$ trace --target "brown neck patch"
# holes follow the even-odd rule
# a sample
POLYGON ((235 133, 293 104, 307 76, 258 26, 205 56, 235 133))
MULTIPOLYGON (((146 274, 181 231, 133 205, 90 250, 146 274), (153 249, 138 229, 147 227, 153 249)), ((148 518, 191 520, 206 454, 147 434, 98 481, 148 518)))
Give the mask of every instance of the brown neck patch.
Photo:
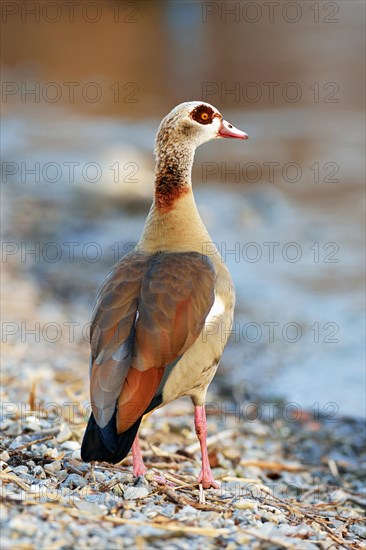
POLYGON ((175 201, 188 192, 189 192, 189 187, 184 180, 182 172, 179 169, 178 164, 174 163, 169 163, 159 168, 156 178, 155 187, 155 202, 160 212, 165 213, 169 212, 174 206, 175 201))

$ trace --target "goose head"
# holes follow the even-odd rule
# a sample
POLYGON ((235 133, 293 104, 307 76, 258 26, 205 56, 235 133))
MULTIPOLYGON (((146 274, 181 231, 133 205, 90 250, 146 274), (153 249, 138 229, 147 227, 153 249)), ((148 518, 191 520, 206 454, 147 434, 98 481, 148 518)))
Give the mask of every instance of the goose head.
POLYGON ((179 104, 162 120, 157 134, 156 145, 156 152, 172 144, 189 146, 194 149, 200 145, 212 139, 219 138, 247 139, 248 135, 242 131, 236 128, 224 119, 221 113, 213 106, 208 103, 200 101, 192 101, 179 104))

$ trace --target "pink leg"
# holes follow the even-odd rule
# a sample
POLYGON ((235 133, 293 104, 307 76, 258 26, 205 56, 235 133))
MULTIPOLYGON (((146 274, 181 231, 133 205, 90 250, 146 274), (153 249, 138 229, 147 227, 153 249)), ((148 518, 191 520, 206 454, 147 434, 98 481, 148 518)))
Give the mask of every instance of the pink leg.
MULTIPOLYGON (((139 443, 138 433, 136 436, 132 446, 133 462, 133 473, 135 477, 144 476, 148 472, 143 460, 139 443)), ((171 485, 171 483, 168 483, 164 477, 159 475, 154 475, 154 481, 161 485, 167 485, 165 484, 171 485)))
POLYGON ((198 482, 202 484, 205 489, 211 488, 218 488, 218 484, 214 480, 212 472, 210 466, 208 457, 207 444, 206 442, 207 430, 205 407, 204 405, 200 406, 195 406, 195 429, 200 443, 202 458, 202 468, 198 480, 198 482))
POLYGON ((135 477, 142 476, 144 476, 147 470, 147 469, 144 464, 140 448, 138 434, 136 434, 136 436, 132 446, 133 462, 133 473, 135 477))

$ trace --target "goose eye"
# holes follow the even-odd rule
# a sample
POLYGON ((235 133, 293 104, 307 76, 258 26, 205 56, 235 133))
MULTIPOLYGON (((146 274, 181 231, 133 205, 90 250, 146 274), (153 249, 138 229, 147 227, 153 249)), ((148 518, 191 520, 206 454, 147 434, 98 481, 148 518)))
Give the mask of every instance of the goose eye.
POLYGON ((192 118, 197 122, 204 125, 211 124, 212 121, 214 116, 214 112, 213 111, 209 106, 205 105, 199 105, 199 106, 195 108, 191 114, 192 118))

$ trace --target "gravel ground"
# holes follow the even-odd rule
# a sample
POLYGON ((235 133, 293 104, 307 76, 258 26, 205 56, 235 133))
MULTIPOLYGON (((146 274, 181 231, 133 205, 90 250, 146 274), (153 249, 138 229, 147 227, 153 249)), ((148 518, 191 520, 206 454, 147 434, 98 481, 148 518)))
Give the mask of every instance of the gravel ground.
POLYGON ((142 426, 141 441, 144 457, 149 470, 145 478, 133 479, 130 455, 118 466, 98 462, 93 468, 80 460, 80 444, 85 424, 82 394, 76 386, 66 387, 61 379, 53 389, 65 398, 46 403, 37 399, 37 388, 34 384, 25 401, 11 401, 11 394, 3 396, 8 413, 1 423, 0 474, 2 485, 2 549, 141 548, 262 548, 364 548, 366 535, 362 512, 366 504, 362 487, 362 471, 363 425, 361 421, 342 419, 331 422, 278 403, 275 416, 269 421, 258 418, 259 403, 248 408, 215 399, 208 404, 209 452, 214 474, 221 487, 217 490, 204 490, 194 481, 199 472, 199 447, 194 435, 191 405, 183 399, 148 417, 142 426), (169 485, 159 486, 153 480, 153 472, 163 473, 169 485))

